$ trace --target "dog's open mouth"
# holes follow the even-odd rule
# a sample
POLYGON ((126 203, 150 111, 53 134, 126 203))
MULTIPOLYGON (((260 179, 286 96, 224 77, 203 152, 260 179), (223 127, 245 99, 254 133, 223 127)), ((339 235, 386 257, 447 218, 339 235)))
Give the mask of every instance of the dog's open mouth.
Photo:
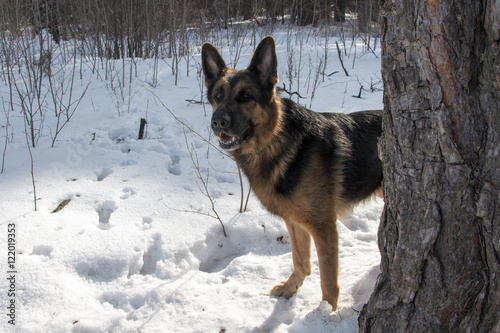
POLYGON ((221 132, 220 132, 218 136, 220 148, 231 151, 237 149, 247 140, 249 135, 248 134, 249 130, 248 129, 243 132, 241 136, 238 136, 221 132))
POLYGON ((222 144, 226 145, 230 145, 236 142, 238 138, 235 136, 231 136, 225 133, 221 133, 219 137, 219 140, 222 144))
POLYGON ((219 135, 219 143, 222 149, 229 149, 233 148, 234 149, 238 147, 233 147, 242 143, 239 143, 239 138, 236 136, 229 135, 225 133, 221 132, 219 135))

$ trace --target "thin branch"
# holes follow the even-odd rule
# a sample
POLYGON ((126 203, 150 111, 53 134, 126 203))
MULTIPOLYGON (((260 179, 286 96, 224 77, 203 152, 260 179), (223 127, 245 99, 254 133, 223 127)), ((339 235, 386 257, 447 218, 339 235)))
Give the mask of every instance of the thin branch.
POLYGON ((30 143, 27 126, 26 121, 24 122, 25 130, 25 136, 29 154, 30 156, 30 163, 31 171, 30 169, 32 183, 34 200, 34 210, 37 211, 37 203, 36 186, 34 174, 34 160, 31 149, 30 143))
POLYGON ((243 180, 242 178, 241 169, 239 165, 237 165, 238 169, 238 173, 240 182, 241 195, 240 206, 240 213, 243 213, 243 210, 244 194, 243 180))
POLYGON ((361 99, 361 94, 363 90, 364 90, 362 84, 360 87, 359 93, 356 97, 356 95, 352 95, 352 97, 361 99))
POLYGON ((5 169, 5 163, 6 153, 8 145, 9 130, 10 122, 10 110, 8 107, 6 110, 4 101, 2 96, 2 104, 6 118, 5 131, 5 141, 3 153, 2 158, 2 165, 0 173, 3 173, 5 169))
POLYGON ((338 44, 338 42, 335 42, 337 48, 338 54, 339 59, 343 70, 346 76, 350 76, 349 75, 344 65, 341 53, 340 48, 338 44))
POLYGON ((205 103, 201 100, 187 99, 185 101, 189 103, 190 104, 197 104, 202 105, 205 103))
MULTIPOLYGON (((200 188, 201 192, 210 200, 212 212, 217 216, 215 217, 221 225, 224 236, 227 237, 227 233, 226 232, 225 227, 215 207, 215 202, 211 196, 208 189, 208 178, 207 181, 204 180, 200 170, 199 165, 198 157, 196 151, 194 147, 190 148, 185 130, 184 129, 184 134, 186 146, 189 152, 190 157, 195 168, 196 176, 197 174, 198 179, 202 182, 203 188, 200 188)), ((209 214, 206 215, 213 217, 209 214)))
POLYGON ((244 212, 248 211, 247 210, 247 207, 250 195, 251 195, 251 188, 250 186, 248 192, 247 197, 244 208, 244 212))
POLYGON ((366 40, 362 35, 362 34, 359 33, 358 35, 363 41, 367 47, 378 60, 379 57, 377 55, 366 40))
POLYGON ((294 95, 297 95, 300 99, 304 99, 306 97, 301 96, 299 93, 295 91, 296 92, 291 92, 286 89, 286 86, 284 82, 283 84, 283 88, 278 88, 288 94, 290 97, 294 95))

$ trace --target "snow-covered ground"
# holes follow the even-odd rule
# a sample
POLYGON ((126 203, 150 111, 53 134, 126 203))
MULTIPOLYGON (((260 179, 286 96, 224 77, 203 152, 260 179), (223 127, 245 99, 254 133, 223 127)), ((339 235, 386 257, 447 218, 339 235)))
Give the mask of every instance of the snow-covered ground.
MULTIPOLYGON (((208 140, 211 107, 185 101, 200 98, 201 79, 197 74, 200 48, 193 48, 190 76, 183 70, 176 87, 169 62, 159 61, 158 85, 150 85, 153 60, 136 60, 137 76, 123 88, 125 99, 112 89, 100 72, 92 73, 92 66, 82 66, 83 77, 75 81, 75 96, 91 83, 73 118, 60 134, 52 149, 50 135, 51 115, 47 114, 41 138, 33 152, 38 211, 34 211, 29 157, 20 110, 11 111, 4 171, 0 176, 0 313, 0 332, 357 332, 357 315, 369 297, 379 271, 380 256, 377 244, 377 230, 383 203, 382 199, 357 207, 352 217, 337 222, 340 236, 340 278, 341 294, 338 311, 332 312, 328 304, 321 301, 318 260, 313 252, 313 272, 296 295, 289 300, 268 296, 272 287, 289 276, 292 270, 291 248, 285 225, 280 219, 267 213, 255 197, 250 197, 247 212, 240 213, 240 182, 235 163, 188 130, 168 112, 161 102, 180 119, 208 140), (15 297, 6 297, 11 285, 8 263, 8 228, 15 228, 15 297), (225 238, 219 221, 209 216, 214 214, 191 157, 195 160, 227 232, 225 238), (147 139, 137 140, 140 118, 147 118, 147 139), (15 300, 15 326, 8 324, 10 300, 15 300), (71 201, 57 213, 51 213, 65 198, 71 201)), ((314 79, 324 53, 324 37, 303 37, 302 53, 296 33, 289 41, 294 51, 287 50, 287 33, 276 33, 281 82, 288 83, 289 59, 298 73, 302 103, 316 111, 337 112, 382 108, 379 47, 373 53, 364 49, 362 40, 347 41, 348 55, 344 59, 349 76, 341 68, 335 43, 339 38, 329 37, 326 74, 339 73, 314 79), (367 90, 373 83, 377 90, 363 92, 361 99, 352 97, 359 94, 360 84, 367 90), (318 86, 311 101, 315 82, 318 86)), ((243 46, 237 68, 248 66, 255 46, 248 37, 243 46)), ((6 118, 0 112, 0 148, 4 147, 6 118)), ((2 81, 0 91, 6 109, 10 88, 2 81)), ((228 47, 221 52, 230 65, 228 47)))

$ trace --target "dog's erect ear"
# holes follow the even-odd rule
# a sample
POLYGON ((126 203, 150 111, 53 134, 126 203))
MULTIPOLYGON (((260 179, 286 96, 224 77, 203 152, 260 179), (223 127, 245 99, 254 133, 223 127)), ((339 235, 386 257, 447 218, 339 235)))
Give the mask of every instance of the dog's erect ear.
POLYGON ((205 84, 207 88, 210 88, 215 82, 223 73, 227 68, 225 63, 217 49, 213 45, 209 43, 204 43, 202 47, 202 66, 205 78, 205 84))
POLYGON ((268 36, 262 40, 255 50, 253 57, 248 70, 252 71, 257 74, 259 78, 263 83, 269 87, 274 87, 278 81, 278 70, 277 65, 278 65, 275 47, 275 43, 272 37, 268 36))

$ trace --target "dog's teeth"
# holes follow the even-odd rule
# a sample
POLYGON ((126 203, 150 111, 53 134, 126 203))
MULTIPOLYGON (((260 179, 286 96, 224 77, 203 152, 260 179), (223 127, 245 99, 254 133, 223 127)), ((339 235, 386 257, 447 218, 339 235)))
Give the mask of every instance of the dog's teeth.
POLYGON ((232 143, 236 141, 236 137, 234 136, 230 136, 225 134, 221 134, 219 137, 219 141, 226 144, 232 143))

